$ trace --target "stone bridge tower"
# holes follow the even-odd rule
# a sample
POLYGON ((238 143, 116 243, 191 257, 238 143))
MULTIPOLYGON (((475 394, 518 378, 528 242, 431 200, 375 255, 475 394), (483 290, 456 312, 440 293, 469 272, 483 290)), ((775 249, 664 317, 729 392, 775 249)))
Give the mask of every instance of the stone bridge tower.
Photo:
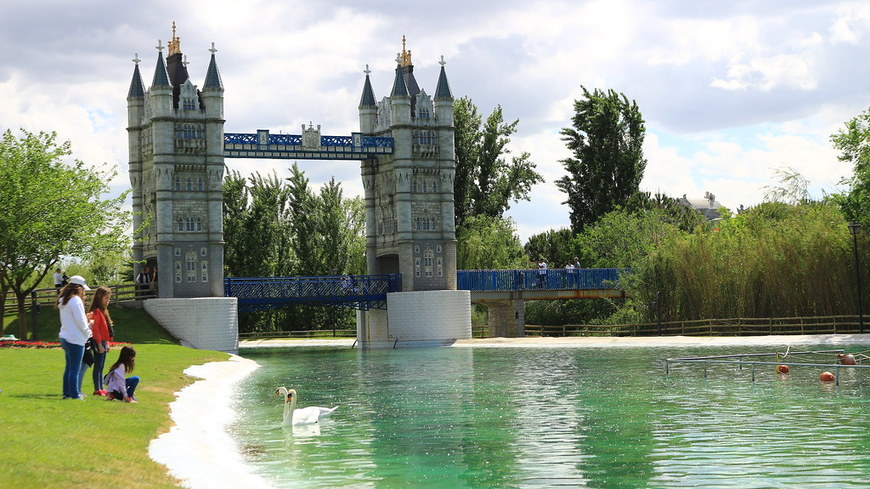
POLYGON ((393 153, 362 160, 361 171, 365 192, 367 269, 369 274, 401 273, 403 291, 387 295, 387 311, 371 310, 358 314, 358 339, 363 347, 386 347, 448 344, 457 339, 471 337, 470 292, 456 290, 456 249, 453 187, 455 174, 453 98, 444 68, 443 57, 434 96, 419 88, 414 75, 411 52, 406 50, 404 36, 402 51, 398 56, 393 84, 388 97, 376 101, 367 69, 359 108, 360 128, 363 135, 393 138, 393 153))
POLYGON ((182 55, 180 42, 173 22, 173 34, 168 46, 168 55, 164 63, 163 48, 158 41, 158 57, 151 87, 146 91, 140 73, 138 55, 127 99, 128 109, 129 164, 135 229, 143 229, 134 235, 133 260, 147 262, 135 266, 136 274, 142 266, 158 267, 158 294, 160 298, 223 297, 223 255, 222 182, 224 170, 223 143, 223 87, 216 63, 214 46, 201 91, 192 83, 188 74, 186 57, 182 55))
POLYGON ((394 153, 363 160, 361 171, 365 191, 367 263, 368 274, 402 273, 403 291, 456 290, 456 245, 454 219, 453 185, 455 173, 453 99, 445 71, 442 57, 440 74, 433 97, 420 89, 414 75, 410 51, 406 50, 403 36, 403 50, 397 57, 397 64, 391 94, 377 103, 367 71, 359 108, 360 128, 364 135, 390 137, 394 140, 394 153))

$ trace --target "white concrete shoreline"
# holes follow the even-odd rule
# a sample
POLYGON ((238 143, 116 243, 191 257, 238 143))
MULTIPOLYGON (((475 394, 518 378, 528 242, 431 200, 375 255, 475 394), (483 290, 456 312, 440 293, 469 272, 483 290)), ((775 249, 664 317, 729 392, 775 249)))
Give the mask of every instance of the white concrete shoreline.
POLYGON ((189 367, 184 373, 201 379, 179 391, 170 406, 170 415, 175 424, 170 430, 152 441, 149 447, 149 456, 157 462, 167 466, 169 473, 181 481, 182 487, 193 489, 252 488, 269 488, 271 484, 254 473, 253 468, 246 464, 237 444, 227 432, 227 426, 238 417, 232 406, 233 391, 236 384, 259 367, 256 362, 233 355, 228 361, 208 363, 189 367))
MULTIPOLYGON (((236 384, 259 367, 256 362, 233 355, 228 361, 189 367, 185 373, 202 379, 179 391, 176 400, 170 404, 172 421, 176 424, 170 431, 153 440, 149 447, 149 457, 168 467, 169 473, 182 481, 182 487, 194 489, 249 488, 268 488, 272 486, 246 464, 237 444, 227 432, 227 426, 238 416, 232 406, 233 391, 236 384)), ((616 348, 751 346, 782 347, 808 345, 819 345, 834 348, 850 345, 870 345, 870 334, 841 334, 837 335, 786 335, 727 337, 696 337, 676 336, 654 337, 559 337, 499 338, 459 340, 451 347, 494 347, 498 348, 535 347, 616 348)), ((355 340, 345 338, 341 339, 293 340, 257 340, 240 342, 240 348, 274 348, 331 346, 351 348, 355 340)))

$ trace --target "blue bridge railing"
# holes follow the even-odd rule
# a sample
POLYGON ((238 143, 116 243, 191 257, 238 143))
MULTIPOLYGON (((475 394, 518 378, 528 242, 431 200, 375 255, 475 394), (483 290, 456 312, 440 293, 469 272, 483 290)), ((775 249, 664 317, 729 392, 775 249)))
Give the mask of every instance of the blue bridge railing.
POLYGON ((295 304, 317 304, 365 310, 372 309, 386 309, 386 293, 401 291, 401 274, 396 274, 379 275, 311 276, 238 278, 228 277, 224 279, 225 297, 238 297, 238 307, 241 312, 279 307, 295 304))
POLYGON ((543 275, 539 269, 521 270, 457 270, 457 288, 461 290, 482 291, 512 291, 535 290, 596 289, 618 289, 619 274, 629 271, 625 269, 608 268, 598 269, 579 269, 573 270, 561 269, 547 269, 543 275))
MULTIPOLYGON (((224 279, 225 297, 238 297, 238 307, 241 312, 279 307, 296 304, 316 304, 364 310, 373 309, 386 309, 386 294, 402 290, 401 274, 380 275, 310 276, 240 278, 228 277, 224 279)), ((580 290, 619 289, 619 276, 629 269, 549 269, 542 275, 538 269, 524 270, 457 270, 457 288, 461 290, 479 291, 580 290)))

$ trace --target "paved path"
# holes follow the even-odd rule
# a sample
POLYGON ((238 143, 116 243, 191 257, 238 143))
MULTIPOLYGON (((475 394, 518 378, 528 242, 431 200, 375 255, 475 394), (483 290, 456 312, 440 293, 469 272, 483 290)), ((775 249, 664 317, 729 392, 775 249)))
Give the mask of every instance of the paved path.
MULTIPOLYGON (((494 338, 458 340, 451 347, 573 347, 577 348, 628 347, 632 348, 643 347, 690 347, 758 345, 782 346, 799 345, 826 345, 830 346, 851 345, 870 345, 870 334, 829 334, 825 335, 776 335, 754 336, 662 336, 640 337, 536 337, 514 338, 494 338)), ((281 339, 245 340, 240 342, 240 348, 257 348, 317 347, 324 346, 351 347, 356 340, 352 338, 339 338, 337 339, 281 339)))

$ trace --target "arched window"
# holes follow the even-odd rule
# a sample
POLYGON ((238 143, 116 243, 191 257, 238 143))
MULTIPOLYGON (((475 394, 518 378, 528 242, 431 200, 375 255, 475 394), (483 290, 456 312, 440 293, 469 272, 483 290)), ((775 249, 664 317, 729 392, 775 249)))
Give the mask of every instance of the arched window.
POLYGON ((188 177, 186 182, 186 186, 188 191, 192 191, 193 190, 192 179, 189 177, 188 177))
POLYGON ((184 231, 184 222, 183 218, 179 217, 178 220, 178 231, 184 231))
POLYGON ((197 217, 196 220, 196 231, 202 231, 202 219, 199 217, 197 217))
POLYGON ((198 191, 203 191, 204 189, 204 181, 202 177, 199 177, 197 183, 197 187, 198 191))
POLYGON ((174 181, 174 187, 177 191, 181 189, 181 181, 179 176, 175 176, 174 181))

